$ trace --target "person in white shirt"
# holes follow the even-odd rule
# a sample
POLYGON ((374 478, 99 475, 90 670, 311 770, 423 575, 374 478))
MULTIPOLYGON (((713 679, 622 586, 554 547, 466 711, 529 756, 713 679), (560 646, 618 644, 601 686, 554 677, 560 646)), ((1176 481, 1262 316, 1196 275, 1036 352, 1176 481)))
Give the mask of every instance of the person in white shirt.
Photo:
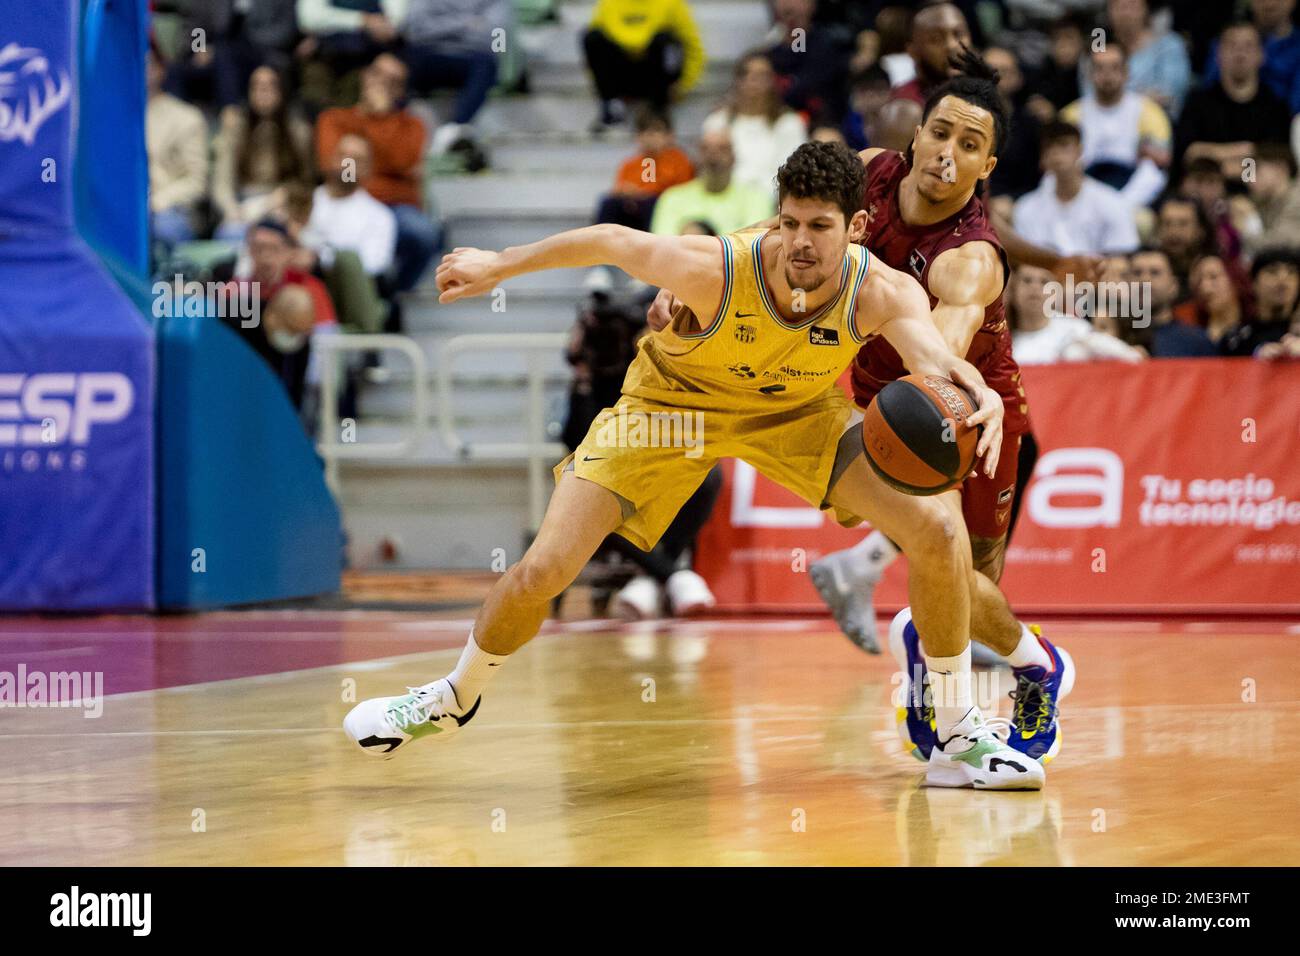
POLYGON ((335 251, 349 250, 357 254, 366 273, 374 278, 387 275, 393 268, 397 231, 396 218, 391 209, 371 196, 360 184, 369 176, 371 156, 369 143, 362 137, 348 133, 339 139, 331 159, 331 168, 325 172, 323 184, 314 191, 311 215, 300 237, 302 244, 316 254, 322 266, 328 269, 332 264, 335 251))
POLYGON ((1100 331, 1081 318, 1064 315, 1049 306, 1047 285, 1056 279, 1046 270, 1021 265, 1014 270, 1007 291, 1007 312, 1012 331, 1012 350, 1015 361, 1021 365, 1028 365, 1105 359, 1137 362, 1145 358, 1141 351, 1115 337, 1100 331))
POLYGON ((1139 246, 1139 240, 1132 209, 1116 190, 1084 175, 1082 165, 1082 150, 1079 130, 1070 124, 1058 121, 1044 125, 1042 133, 1041 164, 1045 174, 1039 186, 1019 199, 1014 206, 1013 224, 1017 233, 1028 242, 1047 247, 1063 255, 1104 255, 1131 252, 1139 246))
POLYGON ((807 139, 807 127, 801 116, 785 105, 776 86, 775 72, 765 53, 755 52, 743 56, 736 65, 735 78, 727 105, 708 116, 703 125, 703 132, 729 131, 736 159, 732 177, 739 183, 756 186, 774 195, 776 171, 789 155, 807 139))
POLYGON ((1122 45, 1112 39, 1102 49, 1093 51, 1090 57, 1092 92, 1061 110, 1061 119, 1079 127, 1082 137, 1082 163, 1088 175, 1118 189, 1131 206, 1146 206, 1165 188, 1171 155, 1173 133, 1169 118, 1154 100, 1138 92, 1125 89, 1128 79, 1127 55, 1122 45))

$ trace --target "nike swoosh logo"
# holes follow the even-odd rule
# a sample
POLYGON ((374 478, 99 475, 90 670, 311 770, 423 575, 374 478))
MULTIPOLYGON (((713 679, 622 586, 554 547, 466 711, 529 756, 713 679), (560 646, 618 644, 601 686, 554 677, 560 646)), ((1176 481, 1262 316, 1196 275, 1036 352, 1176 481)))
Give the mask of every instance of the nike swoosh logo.
POLYGON ((584 456, 583 461, 586 462, 596 461, 603 460, 609 460, 605 457, 596 457, 584 456))
POLYGON ((457 723, 458 727, 463 727, 468 721, 474 717, 481 703, 481 696, 464 716, 454 714, 450 715, 457 723))
POLYGON ((999 765, 1005 765, 1013 768, 1022 773, 1027 772, 1025 767, 1018 763, 1012 760, 1006 760, 994 757, 990 761, 988 771, 991 773, 996 771, 999 765))
POLYGON ((361 746, 367 748, 388 744, 385 754, 391 752, 402 743, 402 739, 398 738, 380 737, 372 735, 358 741, 361 746))
POLYGON ((742 313, 738 311, 734 314, 736 318, 752 317, 756 317, 758 313, 742 313))

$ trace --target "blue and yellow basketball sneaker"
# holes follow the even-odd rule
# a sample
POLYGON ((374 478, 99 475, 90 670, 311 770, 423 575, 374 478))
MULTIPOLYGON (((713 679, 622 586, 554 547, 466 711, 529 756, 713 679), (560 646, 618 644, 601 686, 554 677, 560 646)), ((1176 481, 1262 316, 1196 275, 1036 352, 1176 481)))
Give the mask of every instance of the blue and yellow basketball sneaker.
POLYGON ((905 608, 892 619, 889 630, 889 646, 898 666, 905 676, 897 699, 896 720, 898 733, 908 752, 920 760, 928 762, 932 751, 937 744, 934 708, 929 698, 927 670, 917 631, 913 623, 910 608, 905 608))
POLYGON ((1047 763, 1059 753, 1062 741, 1059 713, 1061 701, 1071 692, 1075 678, 1075 667, 1069 654, 1042 637, 1040 628, 1033 626, 1029 628, 1052 659, 1051 670, 1040 666, 1013 668, 1012 673, 1016 680, 1016 689, 1009 694, 1012 700, 1011 733, 1008 745, 1031 758, 1047 763))

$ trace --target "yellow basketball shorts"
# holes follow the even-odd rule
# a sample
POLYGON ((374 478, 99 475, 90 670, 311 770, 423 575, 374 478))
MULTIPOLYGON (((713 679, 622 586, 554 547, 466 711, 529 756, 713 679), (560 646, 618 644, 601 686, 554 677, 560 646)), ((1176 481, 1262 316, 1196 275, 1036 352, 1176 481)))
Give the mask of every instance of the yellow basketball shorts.
MULTIPOLYGON (((837 457, 840 441, 855 415, 854 406, 837 387, 807 404, 785 411, 763 414, 697 410, 661 405, 624 395, 615 407, 604 409, 593 422, 578 449, 553 469, 557 483, 567 470, 606 489, 623 499, 625 521, 615 531, 645 551, 651 550, 719 458, 738 458, 814 506, 827 510, 826 497, 833 480, 838 480, 837 457)), ((862 518, 835 509, 835 519, 848 528, 861 523, 862 518)), ((852 458, 840 455, 840 471, 852 458)))

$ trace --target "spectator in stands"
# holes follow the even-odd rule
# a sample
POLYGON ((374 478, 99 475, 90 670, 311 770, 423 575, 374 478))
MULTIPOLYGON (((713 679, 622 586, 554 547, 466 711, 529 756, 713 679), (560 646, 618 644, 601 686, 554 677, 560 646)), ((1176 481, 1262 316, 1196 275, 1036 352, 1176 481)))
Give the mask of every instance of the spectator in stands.
MULTIPOLYGON (((1293 21, 1295 0, 1252 0, 1249 4, 1252 21, 1262 39, 1264 60, 1260 76, 1262 81, 1275 96, 1287 105, 1290 113, 1300 112, 1300 31, 1296 30, 1293 21)), ((1220 74, 1218 55, 1219 41, 1215 40, 1207 59, 1204 80, 1207 85, 1217 84, 1220 74)))
POLYGON ((1178 188, 1179 194, 1196 200, 1213 226, 1216 246, 1227 262, 1238 263, 1242 248, 1240 232, 1232 220, 1232 210, 1229 204, 1225 181, 1218 163, 1207 157, 1200 157, 1187 164, 1178 188))
POLYGON ((1236 285, 1225 261, 1218 254, 1197 258, 1190 271, 1189 282, 1192 294, 1190 309, 1176 310, 1176 315, 1181 314, 1189 318, 1191 322, 1204 330, 1211 341, 1221 349, 1226 332, 1248 320, 1251 314, 1247 294, 1236 285))
POLYGON ((713 130, 702 135, 699 146, 699 160, 696 177, 687 182, 665 189, 655 205, 650 231, 661 235, 679 235, 687 225, 693 222, 707 222, 715 234, 729 233, 771 217, 775 211, 770 193, 757 187, 736 181, 733 176, 734 155, 727 130, 713 130))
POLYGON ((1080 63, 1084 49, 1084 30, 1079 20, 1073 17, 1063 17, 1053 22, 1049 31, 1049 57, 1029 86, 1035 91, 1026 99, 1026 107, 1040 124, 1052 121, 1059 110, 1080 98, 1080 63))
POLYGON ((404 292, 414 288, 440 243, 439 231, 423 211, 423 184, 425 127, 422 121, 402 106, 408 72, 403 62, 391 54, 382 54, 362 73, 361 98, 356 107, 330 109, 321 115, 317 125, 316 158, 322 169, 330 167, 339 139, 348 132, 363 137, 371 147, 372 173, 362 182, 368 193, 389 207, 396 216, 397 231, 395 292, 404 292))
POLYGON ((1009 284, 1007 300, 1009 321, 1012 331, 1013 358, 1021 365, 1113 359, 1131 362, 1142 361, 1143 353, 1114 337, 1098 330, 1082 318, 1065 315, 1052 308, 1047 295, 1048 284, 1057 280, 1047 270, 1021 265, 1014 270, 1009 284))
POLYGON ((641 230, 649 230, 656 200, 667 189, 687 182, 693 177, 694 171, 688 156, 676 143, 671 125, 666 116, 645 106, 638 111, 636 123, 638 151, 620 166, 612 191, 601 199, 594 220, 599 223, 613 222, 641 230))
POLYGON ((641 0, 599 0, 583 41, 586 60, 600 98, 600 114, 592 126, 595 133, 625 120, 641 102, 664 114, 672 101, 693 87, 704 67, 705 53, 687 0, 663 0, 649 4, 641 0))
POLYGON ((162 90, 167 68, 156 45, 150 45, 147 66, 146 142, 149 164, 151 228, 155 240, 167 247, 194 239, 197 233, 199 205, 206 195, 208 173, 207 126, 201 110, 162 90))
POLYGON ((1264 143, 1259 146, 1254 177, 1247 177, 1247 189, 1256 217, 1244 238, 1251 253, 1268 246, 1283 246, 1300 247, 1300 183, 1296 182, 1297 168, 1295 158, 1288 147, 1272 143, 1264 143))
POLYGON ((1167 254, 1159 248, 1143 247, 1133 254, 1130 261, 1133 279, 1148 289, 1152 336, 1149 352, 1153 358, 1215 357, 1219 352, 1201 328, 1175 320, 1174 307, 1180 293, 1180 285, 1167 254))
POLYGON ((309 124, 289 111, 281 74, 265 64, 254 70, 249 80, 246 100, 242 105, 229 107, 221 113, 221 126, 214 142, 212 200, 222 220, 216 231, 217 238, 239 243, 248 224, 265 217, 283 218, 289 189, 295 184, 307 185, 312 179, 312 133, 309 124))
MULTIPOLYGON (((1152 23, 1147 0, 1108 0, 1107 7, 1110 37, 1119 42, 1128 53, 1128 88, 1152 98, 1173 117, 1179 117, 1192 79, 1189 58, 1182 39, 1176 34, 1156 31, 1152 23)), ((1085 77, 1084 94, 1091 92, 1085 77)))
POLYGON ((922 107, 910 99, 896 98, 887 102, 880 110, 875 123, 870 131, 871 146, 905 153, 913 139, 916 128, 920 125, 922 116, 922 107))
POLYGON ((1014 210, 1014 228, 1024 239, 1066 255, 1126 253, 1138 247, 1138 237, 1131 209, 1116 190, 1085 175, 1083 171, 1081 139, 1077 127, 1055 120, 1044 127, 1041 140, 1042 166, 1045 174, 1039 186, 1016 202, 1014 210))
POLYGON ((301 92, 304 101, 313 115, 328 106, 355 103, 357 87, 354 81, 359 71, 383 53, 396 50, 399 39, 398 27, 404 15, 407 0, 297 0, 298 25, 305 36, 295 52, 303 62, 301 92))
POLYGON ((1187 289, 1191 265, 1197 258, 1217 254, 1214 227, 1198 202, 1190 197, 1172 195, 1164 198, 1158 208, 1156 228, 1156 241, 1159 248, 1168 258, 1182 289, 1187 289))
POLYGON ((954 72, 949 59, 971 44, 971 33, 965 16, 955 4, 947 2, 930 2, 922 6, 912 19, 910 37, 907 49, 915 64, 916 76, 909 82, 894 89, 893 97, 908 99, 922 106, 932 91, 951 77, 954 72))
POLYGON ((851 76, 849 108, 845 114, 841 129, 847 143, 854 149, 859 151, 874 145, 872 135, 879 120, 880 112, 890 98, 891 84, 887 73, 878 65, 873 65, 851 76))
POLYGON ((1079 127, 1082 137, 1083 161, 1086 174, 1118 190, 1131 206, 1145 206, 1158 196, 1167 183, 1166 171, 1171 164, 1172 127, 1163 109, 1150 97, 1126 88, 1128 74, 1126 52, 1118 41, 1113 40, 1090 55, 1092 93, 1066 106, 1060 113, 1062 119, 1079 127))
POLYGON ((438 127, 431 140, 430 149, 435 154, 445 153, 459 140, 469 138, 469 127, 497 80, 498 57, 513 26, 513 13, 508 0, 407 0, 408 7, 399 31, 406 44, 402 54, 409 68, 411 88, 423 95, 435 89, 451 88, 457 90, 452 118, 438 127))
POLYGON ((351 251, 357 254, 367 275, 377 279, 385 279, 393 268, 397 236, 397 220, 392 210, 369 194, 362 183, 369 180, 372 160, 369 142, 357 134, 345 134, 338 140, 321 184, 314 192, 310 217, 301 236, 302 245, 316 254, 320 267, 329 268, 337 251, 351 251))
MULTIPOLYGON (((907 7, 900 5, 890 5, 880 10, 875 19, 874 30, 878 40, 874 54, 881 66, 890 77, 891 86, 898 87, 908 83, 917 76, 915 62, 908 50, 912 29, 911 23, 912 13, 907 7)), ((853 61, 858 68, 868 65, 863 58, 856 56, 853 61)), ((860 45, 871 45, 869 40, 864 41, 860 39, 860 45)))
POLYGON ((846 91, 844 81, 851 52, 849 34, 836 25, 813 22, 818 0, 775 0, 773 7, 776 41, 768 48, 768 57, 777 77, 777 86, 786 105, 809 116, 825 115, 840 118, 846 109, 846 91))
POLYGON ((295 13, 295 0, 191 0, 185 5, 186 13, 182 29, 183 50, 169 72, 167 84, 170 92, 191 103, 214 103, 220 109, 241 102, 253 70, 260 64, 270 65, 282 73, 290 67, 293 48, 298 35, 295 13))
POLYGON ((775 193, 775 176, 778 168, 794 150, 807 139, 807 128, 803 118, 785 105, 775 85, 775 74, 766 53, 752 52, 742 56, 736 63, 733 85, 726 105, 708 116, 703 125, 704 131, 728 130, 736 158, 733 174, 737 180, 775 193))
POLYGON ((224 320, 264 359, 284 385, 295 407, 301 408, 310 352, 310 337, 317 328, 336 325, 336 318, 327 290, 317 278, 290 266, 293 243, 284 225, 272 220, 263 220, 251 226, 247 233, 250 273, 233 281, 242 285, 251 283, 260 308, 260 321, 248 328, 238 315, 224 320))
POLYGON ((1244 160, 1254 156, 1262 142, 1287 143, 1290 132, 1290 113, 1286 104, 1260 82, 1263 51, 1258 31, 1251 23, 1236 23, 1222 31, 1217 55, 1220 71, 1219 81, 1193 92, 1176 129, 1175 150, 1183 164, 1204 156, 1219 162, 1224 176, 1241 179, 1244 160))
POLYGON ((1039 123, 1025 106, 1024 79, 1017 57, 1007 48, 991 46, 983 52, 985 62, 999 72, 998 89, 1011 106, 1010 129, 1006 143, 1000 145, 997 163, 989 179, 989 189, 991 193, 1017 198, 1033 189, 1038 184, 1040 176, 1039 123))
POLYGON ((1254 314, 1225 333, 1220 343, 1220 350, 1224 356, 1247 357, 1255 355, 1265 345, 1280 342, 1290 331, 1300 303, 1300 260, 1295 249, 1279 249, 1264 250, 1254 261, 1251 272, 1256 310, 1254 314))

